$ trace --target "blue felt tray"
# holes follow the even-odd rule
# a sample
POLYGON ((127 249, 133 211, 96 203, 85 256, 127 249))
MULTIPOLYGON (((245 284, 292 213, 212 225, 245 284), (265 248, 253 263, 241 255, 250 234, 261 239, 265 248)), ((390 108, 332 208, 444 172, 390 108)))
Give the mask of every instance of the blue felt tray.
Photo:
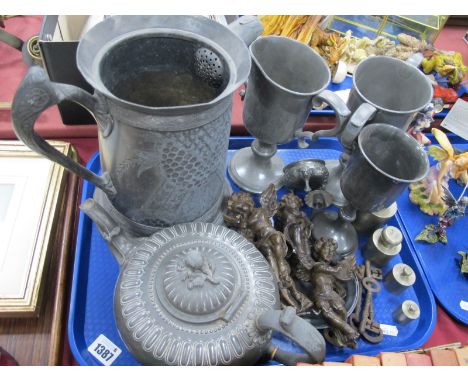
MULTIPOLYGON (((398 209, 419 261, 425 273, 434 294, 441 304, 452 316, 468 326, 468 278, 462 274, 458 263, 461 257, 456 252, 461 250, 468 251, 468 217, 461 218, 452 226, 447 229, 448 243, 445 245, 441 243, 431 244, 414 240, 418 233, 422 231, 426 224, 437 224, 437 217, 432 217, 421 212, 418 207, 409 201, 409 191, 405 191, 398 201, 398 209)), ((464 151, 468 150, 468 142, 450 136, 454 147, 464 151)), ((456 199, 464 189, 452 179, 449 183, 449 187, 456 199)), ((431 166, 435 162, 431 159, 431 166)))
MULTIPOLYGON (((80 212, 68 329, 69 342, 73 354, 80 365, 99 365, 100 363, 86 350, 99 335, 103 334, 123 350, 113 365, 137 365, 137 362, 126 348, 118 333, 113 313, 113 293, 119 270, 117 262, 111 254, 105 241, 98 232, 96 227, 87 216, 80 212)), ((382 351, 398 351, 416 348, 426 342, 434 328, 436 317, 436 307, 434 299, 422 270, 410 246, 405 232, 405 239, 401 254, 384 269, 384 273, 397 262, 403 261, 411 266, 417 274, 417 281, 413 287, 396 297, 383 289, 375 298, 376 319, 381 323, 396 325, 392 318, 392 311, 402 302, 407 299, 415 300, 419 304, 421 311, 421 319, 406 326, 398 325, 399 333, 397 337, 386 336, 380 344, 372 345, 360 340, 356 350, 339 350, 331 346, 327 347, 327 360, 344 360, 352 353, 369 354, 376 354, 382 351)), ((312 144, 309 149, 299 150, 296 141, 280 147, 279 153, 286 163, 308 157, 327 159, 337 159, 340 154, 340 145, 335 139, 325 138, 312 144)), ((236 149, 249 146, 253 140, 249 137, 231 139, 230 144, 229 159, 236 149)), ((284 337, 274 336, 274 342, 283 348, 300 352, 298 348, 284 337)), ((94 186, 88 182, 84 182, 83 188, 82 201, 93 196, 94 186)), ((100 170, 99 156, 97 154, 89 161, 88 168, 95 172, 100 170)), ((401 219, 397 216, 390 224, 401 226, 401 219)), ((363 263, 359 250, 357 256, 358 263, 363 263)), ((362 245, 367 238, 361 238, 362 245)), ((234 191, 238 191, 237 187, 233 186, 234 191)))
MULTIPOLYGON (((327 89, 334 92, 341 90, 347 90, 352 88, 352 76, 347 75, 345 79, 342 83, 338 84, 330 83, 327 89)), ((335 115, 334 111, 330 107, 326 107, 325 109, 319 110, 312 109, 310 112, 310 115, 335 115)), ((449 113, 449 108, 445 108, 439 113, 435 114, 435 118, 443 118, 449 113)))

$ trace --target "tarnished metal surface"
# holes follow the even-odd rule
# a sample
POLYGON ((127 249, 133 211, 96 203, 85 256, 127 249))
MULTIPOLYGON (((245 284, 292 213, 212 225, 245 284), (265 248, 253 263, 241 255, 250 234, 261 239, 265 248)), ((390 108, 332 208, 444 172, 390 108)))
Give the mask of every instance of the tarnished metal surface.
POLYGON ((135 238, 122 229, 107 211, 92 199, 87 199, 80 208, 94 221, 121 267, 114 295, 114 311, 119 332, 128 348, 139 362, 148 365, 234 365, 253 364, 261 357, 268 354, 278 361, 293 365, 299 361, 320 363, 325 358, 325 340, 315 328, 296 315, 293 307, 281 310, 277 283, 267 261, 254 245, 236 232, 225 227, 207 223, 190 223, 173 226, 143 238, 135 238), (275 348, 271 343, 272 331, 277 331, 289 337, 305 350, 305 354, 294 353, 275 348))
POLYGON ((429 81, 419 69, 401 60, 395 58, 382 56, 374 56, 362 61, 355 69, 353 75, 353 85, 347 103, 352 113, 364 103, 368 103, 378 110, 372 119, 372 123, 385 123, 393 125, 401 129, 406 130, 418 112, 426 107, 432 99, 433 89, 429 81))
POLYGON ((253 64, 247 85, 244 102, 243 115, 244 124, 249 133, 256 137, 250 148, 241 149, 232 158, 228 168, 231 178, 241 189, 256 193, 260 193, 281 176, 284 164, 276 153, 276 145, 290 142, 303 128, 315 97, 319 97, 334 109, 337 116, 337 127, 343 122, 342 111, 348 111, 343 101, 330 91, 324 90, 330 82, 330 72, 326 63, 315 51, 308 46, 295 40, 280 36, 262 36, 253 42, 250 48, 253 64))
MULTIPOLYGON (((84 77, 95 89, 94 95, 69 85, 51 83, 38 67, 30 70, 17 91, 13 105, 13 120, 16 134, 32 149, 61 164, 93 183, 104 192, 113 209, 131 227, 130 231, 144 235, 159 228, 206 218, 211 223, 220 215, 221 199, 229 188, 225 186, 225 164, 229 140, 232 99, 232 93, 247 79, 251 64, 246 43, 228 28, 201 16, 114 16, 106 19, 88 31, 80 41, 77 52, 77 66, 84 77), (98 121, 101 165, 103 173, 99 176, 54 151, 45 141, 34 133, 34 122, 43 110, 63 100, 72 100, 90 110, 98 121)), ((235 31, 249 30, 243 35, 250 43, 253 36, 260 33, 258 20, 249 18, 243 23, 236 23, 235 31)))

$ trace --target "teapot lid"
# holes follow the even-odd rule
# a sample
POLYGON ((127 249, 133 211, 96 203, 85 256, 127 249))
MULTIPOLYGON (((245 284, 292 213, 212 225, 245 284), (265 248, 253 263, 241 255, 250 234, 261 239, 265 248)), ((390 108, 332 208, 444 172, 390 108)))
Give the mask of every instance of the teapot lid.
POLYGON ((161 262, 155 269, 155 286, 158 292, 161 304, 174 316, 189 322, 208 322, 219 319, 221 310, 225 308, 235 300, 243 297, 233 293, 243 285, 238 267, 232 257, 232 253, 236 248, 223 247, 215 240, 201 240, 190 235, 183 235, 174 240, 174 245, 169 246, 161 255, 161 262))
POLYGON ((187 223, 164 229, 147 238, 137 239, 140 243, 132 252, 122 266, 114 298, 114 305, 119 331, 128 347, 138 360, 145 364, 200 365, 216 365, 241 363, 242 358, 261 355, 259 347, 266 346, 271 338, 271 333, 260 331, 255 324, 258 315, 273 308, 279 308, 278 290, 269 265, 257 248, 238 233, 225 227, 208 223, 187 223))

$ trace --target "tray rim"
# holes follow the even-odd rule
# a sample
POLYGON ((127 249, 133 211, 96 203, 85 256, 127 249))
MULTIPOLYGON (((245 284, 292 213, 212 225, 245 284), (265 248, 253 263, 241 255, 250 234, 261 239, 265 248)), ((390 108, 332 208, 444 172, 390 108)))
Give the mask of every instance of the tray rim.
MULTIPOLYGON (((70 297, 70 307, 68 315, 67 332, 69 346, 75 360, 81 365, 88 365, 84 358, 82 356, 77 344, 77 339, 75 335, 74 325, 75 319, 76 305, 78 289, 77 285, 80 271, 81 260, 84 242, 82 239, 85 232, 85 227, 87 220, 85 214, 79 209, 78 228, 76 238, 76 245, 73 268, 72 281, 72 287, 70 297)), ((83 185, 80 198, 80 205, 88 198, 89 188, 91 184, 90 182, 83 180, 83 185)), ((97 159, 99 156, 99 150, 90 157, 90 158, 86 166, 87 169, 92 169, 95 163, 100 163, 97 159)))
MULTIPOLYGON (((72 353, 78 363, 84 366, 89 366, 89 364, 82 355, 82 351, 78 347, 77 340, 81 341, 75 334, 75 317, 78 288, 77 284, 80 272, 81 257, 85 241, 81 239, 85 233, 86 225, 90 223, 82 211, 80 210, 73 272, 72 287, 70 299, 70 305, 67 328, 68 340, 72 353)), ((420 263, 419 257, 412 253, 413 258, 428 297, 431 313, 430 322, 424 333, 415 343, 411 344, 411 348, 415 349, 426 343, 435 328, 437 312, 436 304, 433 292, 428 282, 427 277, 420 263)), ((326 137, 310 144, 309 149, 327 149, 341 151, 341 146, 337 139, 332 137, 326 137)), ((232 136, 229 141, 229 150, 235 149, 248 146, 252 142, 254 138, 250 136, 232 136)), ((407 243, 411 242, 408 246, 410 252, 414 252, 414 248, 402 219, 398 212, 395 216, 402 229, 402 232, 407 243)), ((80 199, 80 204, 89 197, 89 188, 94 186, 89 182, 83 181, 82 193, 80 199)), ((86 168, 92 169, 100 163, 98 159, 99 155, 99 150, 89 158, 86 168)), ((278 145, 278 149, 298 149, 297 139, 284 145, 278 145)), ((395 345, 386 348, 385 351, 394 351, 411 350, 405 344, 399 346, 395 345)), ((371 349, 356 352, 355 354, 370 355, 381 351, 381 349, 377 350, 371 349)), ((327 360, 332 360, 341 359, 339 355, 327 357, 327 360)))
MULTIPOLYGON (((432 278, 430 274, 430 271, 425 264, 424 258, 421 252, 418 250, 416 241, 410 237, 409 241, 420 265, 424 273, 425 277, 434 296, 447 313, 454 319, 463 324, 468 326, 468 319, 463 318, 456 312, 454 313, 451 308, 448 307, 445 299, 441 299, 436 291, 440 288, 434 288, 432 278)), ((453 136, 462 140, 464 142, 459 142, 458 139, 454 139, 458 142, 453 142, 451 138, 454 138, 451 136, 448 137, 453 145, 462 145, 460 144, 468 145, 468 141, 464 140, 454 134, 453 136)), ((409 235, 408 225, 403 218, 398 210, 405 232, 409 235)), ((432 135, 431 140, 432 142, 437 143, 432 135)))

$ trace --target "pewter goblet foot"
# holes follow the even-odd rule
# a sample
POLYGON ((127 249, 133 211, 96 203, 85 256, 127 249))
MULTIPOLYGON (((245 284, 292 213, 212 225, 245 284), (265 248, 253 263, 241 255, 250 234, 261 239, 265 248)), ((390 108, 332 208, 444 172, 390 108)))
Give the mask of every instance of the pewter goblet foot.
POLYGON ((326 160, 325 163, 329 173, 329 179, 325 187, 325 191, 327 191, 331 196, 333 200, 331 203, 338 207, 344 207, 347 203, 346 199, 343 194, 341 190, 340 183, 341 176, 343 171, 343 163, 339 160, 326 160))
POLYGON ((253 193, 262 193, 271 183, 275 183, 283 174, 284 161, 278 155, 276 145, 267 144, 255 139, 252 143, 251 147, 242 148, 236 152, 229 163, 228 172, 231 178, 240 188, 253 193))

